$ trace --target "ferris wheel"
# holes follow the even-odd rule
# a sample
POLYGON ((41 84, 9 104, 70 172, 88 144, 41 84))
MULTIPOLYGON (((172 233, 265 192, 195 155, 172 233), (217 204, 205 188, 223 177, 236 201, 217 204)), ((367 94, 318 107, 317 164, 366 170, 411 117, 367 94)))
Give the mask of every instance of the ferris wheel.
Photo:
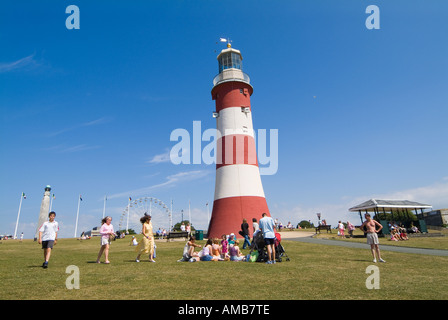
POLYGON ((135 200, 129 200, 128 205, 124 208, 120 217, 119 230, 124 230, 132 229, 137 232, 139 232, 141 225, 140 218, 146 215, 150 215, 154 231, 159 228, 168 230, 171 230, 172 224, 172 211, 165 202, 155 197, 143 197, 135 200))

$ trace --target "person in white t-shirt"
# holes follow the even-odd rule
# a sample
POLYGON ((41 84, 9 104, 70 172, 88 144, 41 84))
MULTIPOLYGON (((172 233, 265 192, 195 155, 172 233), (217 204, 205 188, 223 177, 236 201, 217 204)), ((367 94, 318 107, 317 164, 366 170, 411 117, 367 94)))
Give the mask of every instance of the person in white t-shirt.
POLYGON ((267 264, 274 264, 276 263, 275 256, 275 238, 276 226, 274 220, 265 213, 263 213, 261 218, 259 222, 259 228, 260 228, 263 235, 264 241, 267 247, 268 259, 267 264))
POLYGON ((49 213, 49 221, 44 222, 39 229, 39 235, 38 244, 42 244, 42 248, 44 251, 44 262, 42 266, 43 268, 47 268, 53 246, 57 243, 57 236, 59 228, 58 224, 55 220, 56 213, 53 211, 49 213))

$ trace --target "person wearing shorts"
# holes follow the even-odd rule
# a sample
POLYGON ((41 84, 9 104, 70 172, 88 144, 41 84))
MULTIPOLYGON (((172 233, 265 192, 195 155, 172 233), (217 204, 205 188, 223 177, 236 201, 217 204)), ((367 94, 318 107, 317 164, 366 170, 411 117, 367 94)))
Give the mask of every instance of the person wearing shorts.
POLYGON ((367 244, 369 244, 371 248, 371 252, 373 257, 373 262, 376 263, 378 258, 380 262, 386 262, 381 258, 377 233, 383 228, 381 224, 371 218, 370 214, 366 213, 365 216, 366 220, 360 227, 360 228, 364 233, 364 227, 366 228, 366 232, 367 244))
POLYGON ((59 228, 58 224, 55 220, 56 213, 53 211, 49 213, 49 221, 44 222, 39 229, 39 235, 38 244, 42 244, 42 248, 44 251, 44 262, 42 266, 43 268, 47 268, 53 246, 57 243, 57 236, 59 228))
POLYGON ((366 238, 367 236, 367 244, 372 245, 378 245, 379 243, 378 237, 376 232, 368 232, 366 238))
POLYGON ((96 263, 100 263, 100 259, 104 252, 105 258, 105 264, 110 264, 109 257, 110 235, 114 235, 114 229, 112 223, 111 225, 112 218, 109 216, 104 217, 101 222, 102 224, 99 231, 100 231, 101 237, 101 247, 99 251, 96 263))
POLYGON ((264 240, 266 247, 267 245, 268 259, 267 264, 274 264, 275 262, 275 249, 274 245, 275 235, 275 225, 274 220, 265 213, 263 213, 261 218, 259 222, 259 228, 260 228, 263 235, 264 240))

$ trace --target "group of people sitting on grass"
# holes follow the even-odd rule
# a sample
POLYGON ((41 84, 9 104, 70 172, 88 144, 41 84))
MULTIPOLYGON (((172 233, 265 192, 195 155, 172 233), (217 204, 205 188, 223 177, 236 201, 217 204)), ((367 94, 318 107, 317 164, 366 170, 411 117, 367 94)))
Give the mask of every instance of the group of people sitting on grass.
POLYGON ((197 243, 194 235, 190 236, 189 240, 185 245, 182 258, 177 261, 181 262, 212 261, 246 261, 246 256, 241 251, 239 247, 239 240, 235 239, 234 233, 230 235, 222 235, 221 239, 216 238, 212 239, 208 239, 206 243, 203 247, 197 243), (195 251, 196 248, 200 248, 200 251, 195 251))
POLYGON ((390 240, 393 241, 409 240, 409 239, 407 235, 407 231, 405 227, 403 225, 399 225, 393 222, 391 222, 390 224, 389 222, 390 236, 390 240))

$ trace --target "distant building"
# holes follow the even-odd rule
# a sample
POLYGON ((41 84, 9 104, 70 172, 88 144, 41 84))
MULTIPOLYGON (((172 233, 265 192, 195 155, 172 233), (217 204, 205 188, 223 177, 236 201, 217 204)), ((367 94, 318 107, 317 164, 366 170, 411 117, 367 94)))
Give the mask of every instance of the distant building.
POLYGON ((438 209, 440 210, 435 210, 418 214, 418 218, 421 219, 425 220, 426 224, 432 226, 437 226, 448 225, 448 209, 438 209))

